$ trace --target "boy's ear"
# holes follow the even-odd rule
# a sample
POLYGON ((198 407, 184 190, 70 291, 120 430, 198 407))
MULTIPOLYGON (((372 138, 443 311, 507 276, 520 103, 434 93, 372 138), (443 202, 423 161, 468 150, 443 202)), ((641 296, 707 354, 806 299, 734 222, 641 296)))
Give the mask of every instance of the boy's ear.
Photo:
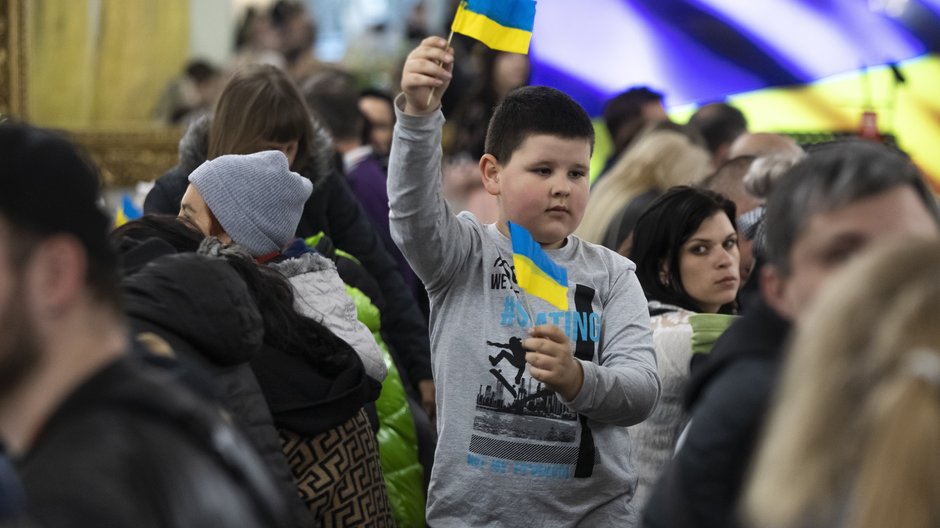
POLYGON ((484 187, 489 194, 496 196, 500 195, 500 179, 501 167, 497 159, 492 154, 484 154, 479 161, 479 167, 484 187))

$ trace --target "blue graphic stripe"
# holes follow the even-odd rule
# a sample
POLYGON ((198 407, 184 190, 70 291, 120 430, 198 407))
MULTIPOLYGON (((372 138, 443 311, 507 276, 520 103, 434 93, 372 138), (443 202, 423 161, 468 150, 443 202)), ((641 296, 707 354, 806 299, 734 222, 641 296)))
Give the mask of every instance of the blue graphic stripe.
POLYGON ((536 7, 536 0, 466 0, 465 9, 484 16, 504 27, 513 28, 533 32, 536 7))

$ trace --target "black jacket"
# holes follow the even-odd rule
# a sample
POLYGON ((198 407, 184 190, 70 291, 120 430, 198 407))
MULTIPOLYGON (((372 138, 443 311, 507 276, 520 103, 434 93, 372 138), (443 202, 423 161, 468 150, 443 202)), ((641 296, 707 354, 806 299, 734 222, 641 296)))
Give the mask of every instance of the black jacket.
POLYGON ((213 526, 240 527, 289 526, 284 500, 263 464, 241 435, 210 407, 153 367, 146 368, 129 358, 121 358, 98 372, 77 388, 47 420, 27 455, 17 463, 27 497, 28 514, 40 526, 174 527, 213 526))
POLYGON ((735 511, 750 461, 772 398, 790 325, 768 306, 761 301, 737 321, 721 336, 699 370, 692 373, 684 404, 692 411, 691 420, 683 444, 660 478, 647 505, 643 518, 643 526, 649 528, 727 528, 737 526, 735 511))
MULTIPOLYGON (((329 136, 318 127, 308 166, 298 171, 313 182, 314 190, 307 202, 297 230, 297 236, 307 237, 323 231, 337 247, 354 255, 378 282, 389 308, 382 311, 382 326, 388 337, 387 342, 399 355, 411 383, 431 378, 429 337, 427 325, 411 293, 406 287, 396 266, 366 214, 333 163, 333 153, 329 136)), ((180 164, 156 181, 144 204, 144 213, 177 214, 182 196, 188 185, 188 175, 206 159, 208 148, 208 132, 210 121, 205 118, 192 124, 180 144, 180 164)))
POLYGON ((157 258, 123 281, 125 312, 136 335, 147 333, 154 334, 168 343, 182 365, 177 371, 192 385, 202 372, 206 374, 212 387, 201 391, 215 396, 263 459, 278 484, 290 508, 294 526, 311 527, 314 522, 312 515, 300 500, 267 403, 248 361, 261 350, 264 328, 253 299, 238 274, 223 260, 192 254, 181 254, 157 258))

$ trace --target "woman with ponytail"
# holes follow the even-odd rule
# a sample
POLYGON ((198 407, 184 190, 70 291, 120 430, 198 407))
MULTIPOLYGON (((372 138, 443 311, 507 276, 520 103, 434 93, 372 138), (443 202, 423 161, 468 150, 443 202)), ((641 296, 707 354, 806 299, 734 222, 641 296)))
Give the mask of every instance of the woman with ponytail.
POLYGON ((743 504, 745 517, 753 527, 781 527, 924 528, 940 526, 940 331, 937 318, 940 313, 940 241, 907 241, 900 245, 880 249, 851 264, 822 291, 811 311, 803 318, 792 347, 775 409, 765 435, 743 504))

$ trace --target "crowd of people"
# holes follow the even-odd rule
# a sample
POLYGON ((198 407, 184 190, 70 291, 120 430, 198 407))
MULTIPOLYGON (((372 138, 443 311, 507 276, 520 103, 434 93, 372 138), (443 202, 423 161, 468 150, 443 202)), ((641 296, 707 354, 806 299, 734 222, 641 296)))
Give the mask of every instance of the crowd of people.
POLYGON ((190 117, 177 165, 156 181, 145 202, 145 216, 116 227, 100 207, 98 170, 80 149, 56 133, 24 124, 0 124, 0 129, 0 430, 0 526, 382 526, 869 527, 928 528, 940 524, 940 459, 940 325, 940 209, 923 173, 897 148, 857 139, 803 147, 784 135, 749 130, 746 116, 728 103, 705 104, 685 125, 669 120, 661 94, 647 87, 630 88, 608 102, 603 116, 615 146, 602 174, 590 179, 596 126, 579 104, 557 89, 530 85, 526 56, 469 49, 469 41, 426 37, 402 61, 395 90, 364 86, 354 72, 316 62, 309 53, 314 27, 300 5, 282 2, 247 22, 241 39, 245 60, 225 80, 206 112, 190 117), (564 287, 561 305, 526 289, 517 263, 520 228, 538 244, 529 262, 564 287), (274 27, 290 32, 272 61, 274 27))

